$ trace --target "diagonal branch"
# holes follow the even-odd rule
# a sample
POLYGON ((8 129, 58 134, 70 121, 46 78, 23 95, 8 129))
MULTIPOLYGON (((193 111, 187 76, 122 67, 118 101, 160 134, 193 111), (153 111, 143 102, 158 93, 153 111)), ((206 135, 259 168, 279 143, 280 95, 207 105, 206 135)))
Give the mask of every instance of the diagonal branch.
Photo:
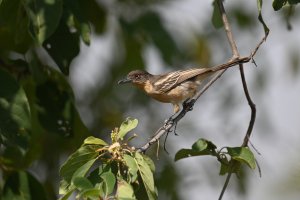
MULTIPOLYGON (((148 142, 141 147, 140 147, 138 151, 145 152, 151 145, 155 143, 165 134, 171 131, 172 128, 185 116, 187 112, 191 111, 194 104, 203 93, 225 72, 225 70, 220 70, 195 96, 195 97, 188 102, 183 108, 181 112, 175 117, 170 120, 167 120, 162 127, 159 128, 148 142)), ((234 60, 227 62, 227 63, 212 67, 217 69, 224 68, 228 68, 228 66, 232 66, 250 62, 253 58, 254 55, 256 54, 257 50, 252 52, 249 56, 245 57, 238 58, 234 60)), ((259 49, 260 45, 261 46, 262 42, 260 42, 256 47, 255 49, 259 49)))
MULTIPOLYGON (((243 64, 239 64, 239 66, 241 78, 243 88, 246 98, 251 110, 251 115, 247 131, 246 132, 243 142, 241 146, 245 147, 248 146, 249 139, 251 135, 254 125, 256 117, 256 106, 252 100, 248 89, 243 67, 243 64)), ((229 43, 231 47, 232 53, 232 58, 234 58, 239 57, 239 53, 235 43, 233 35, 229 24, 224 6, 222 0, 216 0, 217 3, 221 14, 224 27, 229 43)), ((221 200, 226 190, 230 180, 232 172, 229 170, 227 177, 219 197, 219 200, 221 200)), ((266 39, 268 35, 267 33, 254 50, 251 55, 254 56, 258 50, 260 46, 266 39)), ((231 170, 234 166, 234 162, 232 162, 230 166, 231 170)))
MULTIPOLYGON (((227 38, 232 52, 232 56, 230 60, 226 63, 215 67, 216 68, 220 68, 224 67, 224 69, 217 72, 215 76, 191 99, 183 104, 183 108, 181 112, 177 116, 166 121, 163 126, 159 128, 150 140, 145 145, 141 147, 138 151, 145 152, 150 146, 158 141, 164 134, 169 133, 174 126, 184 117, 186 113, 192 110, 194 104, 200 97, 217 79, 221 77, 226 70, 226 66, 230 66, 239 65, 240 73, 244 92, 249 105, 251 110, 251 116, 247 131, 244 138, 242 145, 244 147, 248 146, 249 139, 251 135, 254 126, 256 115, 256 107, 252 100, 248 89, 243 67, 243 63, 247 63, 251 60, 253 60, 253 58, 263 42, 265 42, 268 35, 267 33, 258 44, 248 57, 240 57, 232 32, 226 13, 222 0, 215 0, 219 8, 224 26, 227 38)), ((232 173, 232 169, 236 166, 234 161, 230 163, 230 169, 223 187, 218 200, 221 200, 226 190, 230 180, 232 173)))
POLYGON ((239 57, 239 53, 233 36, 229 21, 228 20, 224 6, 222 0, 216 0, 221 16, 223 23, 227 38, 231 48, 232 53, 232 57, 234 58, 239 57))

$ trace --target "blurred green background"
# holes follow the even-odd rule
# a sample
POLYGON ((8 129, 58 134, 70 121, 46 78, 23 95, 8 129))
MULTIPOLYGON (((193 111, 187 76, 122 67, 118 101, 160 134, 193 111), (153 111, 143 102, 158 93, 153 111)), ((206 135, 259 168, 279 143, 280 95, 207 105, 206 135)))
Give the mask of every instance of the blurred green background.
MULTIPOLYGON (((172 113, 172 106, 152 100, 136 89, 128 86, 119 86, 116 82, 133 69, 145 69, 155 74, 192 67, 207 67, 224 63, 232 56, 225 33, 215 12, 212 1, 141 0, 35 0, 0 0, 0 173, 1 177, 0 186, 3 199, 23 198, 14 193, 16 185, 27 180, 33 190, 38 192, 26 192, 32 195, 27 199, 57 199, 59 183, 59 167, 73 151, 79 147, 85 137, 92 135, 108 140, 110 131, 117 126, 128 116, 139 119, 139 126, 135 131, 138 135, 135 146, 143 145, 172 113)), ((262 14, 271 31, 270 35, 255 57, 256 67, 251 63, 244 65, 250 93, 257 107, 257 118, 251 141, 262 155, 256 155, 262 170, 262 178, 255 172, 245 169, 241 179, 233 178, 224 199, 298 199, 300 194, 300 161, 297 153, 299 149, 300 89, 299 54, 300 34, 299 8, 287 6, 278 11, 274 11, 271 1, 265 1, 262 14)), ((159 199, 217 199, 225 178, 218 175, 219 164, 210 158, 192 158, 174 162, 174 155, 181 148, 188 148, 200 137, 206 138, 221 146, 240 146, 250 118, 250 110, 244 96, 238 70, 232 67, 199 100, 192 111, 176 126, 179 136, 169 135, 166 145, 169 154, 161 150, 157 161, 155 156, 156 146, 152 147, 148 153, 156 162, 156 182, 159 192, 159 199)), ((263 29, 257 18, 258 14, 256 1, 225 1, 225 6, 240 53, 247 56, 264 35, 263 29)))

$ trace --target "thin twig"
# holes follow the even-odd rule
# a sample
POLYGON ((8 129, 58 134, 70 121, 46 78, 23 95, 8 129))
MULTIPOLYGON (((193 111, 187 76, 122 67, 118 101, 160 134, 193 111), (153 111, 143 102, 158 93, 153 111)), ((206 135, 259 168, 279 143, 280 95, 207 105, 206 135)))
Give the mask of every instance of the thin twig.
POLYGON ((242 65, 240 65, 240 71, 242 82, 244 92, 249 105, 251 110, 251 115, 250 120, 246 134, 243 142, 242 147, 244 147, 248 146, 248 142, 252 132, 254 125, 256 117, 256 106, 253 102, 250 96, 246 81, 244 73, 244 70, 242 65))
POLYGON ((138 151, 143 152, 145 152, 151 145, 155 143, 165 134, 169 132, 170 132, 171 128, 181 120, 185 115, 188 111, 187 109, 183 109, 176 117, 166 121, 163 126, 159 128, 150 140, 146 144, 141 147, 140 147, 138 151))
MULTIPOLYGON (((139 151, 144 152, 153 144, 159 140, 163 135, 170 131, 172 127, 179 122, 185 115, 186 113, 190 111, 193 105, 192 104, 195 103, 204 92, 226 71, 224 70, 219 70, 221 71, 217 72, 215 76, 189 101, 193 103, 189 104, 190 108, 184 109, 175 117, 170 120, 166 121, 163 126, 158 129, 150 140, 146 144, 139 148, 139 151)), ((246 63, 250 62, 253 58, 261 45, 266 39, 264 36, 255 48, 248 57, 243 57, 232 60, 224 64, 219 65, 211 68, 219 69, 222 68, 226 68, 227 66, 231 66, 238 65, 242 63, 246 63)))
MULTIPOLYGON (((231 171, 230 171, 227 176, 224 184, 220 194, 218 200, 222 200, 224 194, 226 190, 230 180, 232 173, 231 171)), ((234 162, 231 162, 229 168, 230 169, 232 169, 234 165, 234 162)))
MULTIPOLYGON (((222 14, 222 18, 226 32, 227 37, 232 51, 232 57, 227 63, 213 67, 211 68, 218 71, 214 77, 191 99, 184 104, 183 108, 179 114, 175 117, 172 116, 170 119, 165 122, 163 126, 159 128, 150 140, 144 145, 137 150, 141 152, 144 152, 153 144, 159 141, 161 137, 165 134, 170 132, 173 127, 184 117, 186 113, 192 110, 194 104, 205 91, 225 72, 228 66, 232 66, 239 65, 240 67, 241 75, 244 89, 246 97, 251 109, 251 119, 249 123, 248 129, 244 141, 243 145, 247 145, 249 141, 249 138, 253 129, 256 114, 255 105, 252 101, 249 94, 244 74, 243 67, 243 63, 248 63, 251 59, 252 61, 254 56, 262 44, 266 39, 267 35, 264 36, 255 48, 248 57, 240 57, 235 42, 233 38, 232 32, 228 22, 225 10, 223 5, 222 0, 217 0, 220 10, 222 14)), ((231 168, 230 166, 230 172, 229 172, 224 185, 220 194, 219 199, 223 199, 222 198, 225 192, 229 183, 232 173, 232 169, 234 166, 234 161, 231 168)))
MULTIPOLYGON (((199 92, 192 98, 196 100, 215 82, 215 81, 221 77, 226 70, 226 69, 222 70, 221 70, 218 72, 216 74, 199 92)), ((267 35, 265 35, 260 41, 255 48, 248 57, 243 57, 235 60, 235 62, 245 63, 248 63, 251 58, 252 62, 254 61, 253 58, 262 44, 262 43, 266 41, 266 39, 267 35), (244 61, 241 62, 240 59, 244 61)), ((228 63, 232 62, 233 61, 229 61, 228 63)), ((222 64, 224 65, 228 64, 226 63, 227 64, 222 64)), ((217 67, 219 67, 218 65, 217 67)), ((256 67, 256 64, 255 65, 256 67)))
POLYGON ((251 53, 249 56, 245 57, 237 58, 233 60, 231 60, 224 64, 219 65, 212 67, 213 72, 214 71, 220 70, 197 94, 191 99, 188 101, 187 106, 184 106, 181 112, 175 117, 173 117, 166 121, 163 126, 158 129, 153 136, 146 144, 139 148, 139 151, 144 152, 153 144, 159 140, 162 136, 168 132, 184 117, 187 112, 191 111, 193 105, 204 92, 225 72, 225 70, 221 70, 219 69, 225 69, 229 67, 229 66, 233 66, 238 65, 242 63, 249 63, 255 54, 251 53))
POLYGON ((222 19, 224 27, 228 41, 230 45, 233 57, 234 58, 239 57, 239 53, 233 36, 232 31, 230 26, 222 0, 216 0, 218 6, 222 19))
MULTIPOLYGON (((242 148, 248 146, 249 139, 251 135, 254 125, 256 117, 256 107, 250 96, 245 77, 243 66, 243 64, 239 64, 240 73, 244 92, 249 105, 251 110, 251 116, 247 131, 242 144, 242 148)), ((239 57, 239 53, 229 24, 222 0, 217 0, 218 7, 221 14, 224 27, 232 52, 232 57, 233 59, 239 57)), ((230 169, 227 176, 221 192, 219 198, 219 200, 221 200, 226 190, 230 180, 232 173, 232 168, 234 168, 234 161, 233 163, 230 167, 230 169)), ((260 42, 251 54, 252 59, 261 45, 266 39, 268 35, 267 33, 265 36, 260 42)))
MULTIPOLYGON (((239 57, 239 53, 235 42, 234 39, 231 29, 226 13, 222 0, 216 0, 220 13, 221 14, 223 23, 227 38, 231 48, 232 53, 232 57, 233 59, 239 57)), ((228 168, 230 169, 227 176, 224 184, 223 187, 219 196, 219 200, 221 200, 226 190, 230 180, 232 174, 232 170, 230 170, 234 167, 233 164, 228 168)), ((240 64, 240 69, 243 69, 242 64, 240 64)))

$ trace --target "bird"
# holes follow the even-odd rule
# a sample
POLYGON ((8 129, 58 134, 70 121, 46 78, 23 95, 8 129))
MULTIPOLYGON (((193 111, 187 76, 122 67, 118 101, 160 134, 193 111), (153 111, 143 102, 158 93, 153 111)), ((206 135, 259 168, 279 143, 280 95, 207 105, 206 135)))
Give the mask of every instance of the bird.
POLYGON ((180 105, 187 100, 195 96, 199 87, 203 82, 207 78, 216 72, 235 65, 231 64, 228 65, 224 64, 216 67, 204 68, 194 68, 183 70, 179 70, 158 75, 154 75, 146 71, 142 70, 135 70, 128 73, 127 77, 123 79, 118 81, 118 84, 123 84, 130 83, 142 90, 149 96, 160 102, 173 104, 174 115, 180 111, 180 105))

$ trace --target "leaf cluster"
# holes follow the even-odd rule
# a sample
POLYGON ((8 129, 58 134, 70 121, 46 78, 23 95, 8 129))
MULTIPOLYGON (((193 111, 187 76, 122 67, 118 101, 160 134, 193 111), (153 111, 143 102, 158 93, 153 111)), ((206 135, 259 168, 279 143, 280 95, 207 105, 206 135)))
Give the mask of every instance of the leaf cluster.
POLYGON ((81 0, 0 0, 0 132, 0 167, 1 171, 0 198, 17 199, 23 191, 28 198, 43 199, 47 196, 55 199, 55 178, 52 173, 58 170, 60 156, 81 144, 83 139, 90 134, 81 119, 75 107, 74 94, 65 76, 68 75, 71 62, 79 53, 81 41, 89 46, 92 28, 95 33, 103 33, 106 18, 104 8, 94 0, 89 1, 81 0), (29 169, 34 161, 40 166, 46 166, 38 170, 45 170, 45 182, 51 183, 46 186, 48 193, 43 192, 33 194, 34 190, 44 189, 42 181, 38 181, 29 169))
POLYGON ((177 152, 175 156, 175 161, 190 157, 201 156, 211 156, 215 157, 220 164, 220 169, 219 174, 224 175, 228 173, 234 173, 239 174, 242 164, 245 164, 252 169, 255 169, 256 165, 255 158, 251 150, 247 147, 224 147, 217 151, 217 146, 212 142, 202 138, 199 139, 193 144, 191 149, 182 149, 177 152))
POLYGON ((287 5, 292 6, 297 4, 300 3, 300 1, 298 0, 273 0, 273 1, 272 5, 275 11, 277 11, 281 9, 285 6, 287 5))
MULTIPOLYGON (((123 122, 119 128, 115 128, 111 133, 111 145, 100 139, 91 136, 87 138, 79 149, 72 154, 62 166, 60 172, 62 179, 60 186, 61 199, 68 199, 75 191, 77 199, 145 199, 145 193, 148 199, 157 199, 157 193, 153 177, 155 169, 153 161, 147 156, 136 151, 135 148, 128 146, 128 142, 136 136, 134 135, 125 140, 124 138, 130 131, 136 127, 138 123, 136 119, 127 118, 127 120, 123 122)), ((191 149, 182 149, 177 152, 175 156, 175 161, 190 157, 199 156, 212 156, 216 158, 221 165, 219 175, 224 175, 230 173, 234 173, 239 174, 242 165, 244 164, 254 170, 256 166, 256 162, 253 154, 248 147, 224 147, 218 150, 216 145, 210 141, 201 138, 194 143, 191 149)))
MULTIPOLYGON (((203 54, 200 60, 207 59, 204 63, 208 63, 209 48, 202 40, 195 43, 202 43, 195 55, 178 47, 174 39, 168 31, 161 15, 150 6, 164 1, 119 0, 106 5, 100 1, 90 0, 0 0, 0 156, 0 167, 3 180, 0 184, 1 190, 1 199, 20 199, 24 196, 28 199, 45 199, 50 194, 50 199, 55 199, 55 189, 47 188, 47 195, 42 185, 42 181, 38 181, 29 169, 35 161, 45 167, 38 169, 46 171, 45 182, 55 185, 56 177, 52 173, 57 170, 62 155, 65 155, 81 144, 84 138, 91 134, 84 125, 74 105, 74 97, 73 92, 65 76, 69 75, 71 63, 79 53, 81 44, 90 45, 92 33, 99 34, 105 32, 107 18, 113 15, 118 28, 117 48, 126 50, 124 55, 116 55, 122 57, 109 66, 109 77, 102 89, 97 88, 99 95, 89 104, 92 108, 101 106, 101 110, 95 114, 97 124, 101 129, 115 123, 120 119, 121 113, 118 106, 122 104, 116 94, 112 92, 112 85, 117 77, 124 74, 133 68, 138 68, 144 66, 143 51, 149 44, 155 46, 160 52, 165 62, 171 65, 177 61, 191 58, 196 59, 203 54), (113 9, 110 5, 115 6, 122 9, 113 9)), ((128 146, 127 142, 135 137, 124 140, 125 135, 137 124, 136 120, 129 119, 112 132, 111 145, 99 139, 91 137, 86 139, 84 143, 67 161, 61 169, 62 180, 61 191, 64 199, 75 191, 78 197, 87 198, 118 196, 120 198, 138 198, 141 193, 146 193, 149 199, 156 198, 156 191, 153 181, 153 163, 146 157, 128 146)), ((208 155, 216 157, 224 168, 224 173, 228 172, 231 160, 254 167, 253 160, 248 148, 228 147, 218 151, 213 143, 203 140, 189 150, 182 150, 178 155, 183 157, 202 155, 208 155)), ((273 9, 278 10, 287 5, 296 5, 300 1, 284 0, 273 0, 273 9)), ((214 10, 212 19, 215 27, 220 27, 221 20, 214 3, 214 10)), ((259 19, 264 23, 261 16, 262 0, 258 0, 259 19)), ((144 103, 140 98, 136 98, 136 103, 144 103)), ((123 92, 118 90, 118 95, 125 96, 123 92)))
POLYGON ((113 130, 111 134, 111 144, 109 144, 100 139, 91 136, 87 138, 79 149, 73 153, 61 167, 60 172, 62 179, 60 186, 61 199, 68 199, 75 191, 77 199, 140 199, 140 195, 147 195, 147 197, 143 196, 143 199, 157 199, 157 194, 154 182, 153 174, 155 170, 154 164, 150 158, 136 151, 127 145, 128 141, 134 138, 130 136, 126 141, 124 138, 128 132, 137 126, 137 120, 128 118, 120 127, 113 130))
POLYGON ((70 0, 55 0, 51 1, 41 0, 27 0, 23 1, 19 0, 2 0, 0 6, 0 23, 1 27, 0 36, 0 54, 3 60, 9 52, 14 52, 23 54, 32 48, 32 45, 42 46, 48 53, 60 69, 65 75, 69 75, 69 66, 74 57, 78 55, 79 51, 79 46, 80 38, 85 44, 90 45, 91 23, 97 32, 103 30, 104 22, 104 9, 100 6, 94 0, 90 1, 78 0, 74 1, 70 0), (96 16, 91 16, 91 13, 96 14, 96 16))

